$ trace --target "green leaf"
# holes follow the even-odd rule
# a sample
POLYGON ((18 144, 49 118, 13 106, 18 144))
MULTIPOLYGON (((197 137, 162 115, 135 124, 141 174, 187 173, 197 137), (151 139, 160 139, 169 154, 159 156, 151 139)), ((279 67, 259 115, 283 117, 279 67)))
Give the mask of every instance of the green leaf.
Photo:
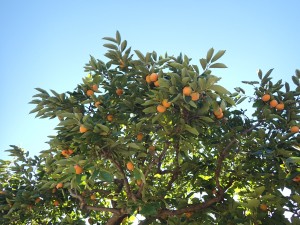
POLYGON ((210 61, 213 55, 214 51, 214 49, 212 48, 210 48, 207 53, 206 60, 207 62, 211 62, 210 61))
POLYGON ((110 128, 100 123, 96 124, 96 126, 100 128, 102 130, 108 133, 110 130, 110 128))
POLYGON ((189 126, 191 125, 186 124, 185 125, 184 129, 189 132, 193 134, 198 136, 199 134, 199 133, 196 128, 189 126))
POLYGON ((111 37, 105 37, 103 38, 102 39, 110 41, 115 43, 118 44, 118 42, 116 41, 117 40, 111 37))
POLYGON ((231 98, 225 95, 221 97, 223 99, 228 103, 232 105, 233 106, 235 106, 235 101, 231 98))
POLYGON ((101 180, 103 180, 107 182, 112 182, 114 177, 113 176, 111 173, 105 170, 100 170, 99 172, 99 176, 101 180))
POLYGON ((214 122, 214 120, 212 118, 204 116, 200 116, 199 119, 204 121, 207 122, 214 122))
POLYGON ((202 58, 201 60, 200 58, 200 63, 203 70, 205 70, 207 66, 207 62, 206 59, 202 58))
POLYGON ((219 50, 213 57, 211 61, 212 62, 214 62, 221 58, 224 54, 225 54, 226 50, 219 50))
POLYGON ((223 95, 227 94, 231 94, 230 93, 227 89, 222 86, 218 85, 214 85, 210 86, 210 89, 215 91, 219 94, 223 95))
POLYGON ((121 36, 119 32, 120 31, 116 31, 116 40, 119 45, 120 45, 121 41, 121 36))
POLYGON ((112 49, 117 51, 118 49, 118 47, 116 45, 112 44, 104 44, 103 46, 107 48, 112 49))
POLYGON ((184 68, 184 66, 182 64, 174 62, 169 63, 170 66, 177 69, 181 69, 180 70, 184 68))
POLYGON ((206 80, 203 78, 199 78, 198 80, 198 84, 202 92, 203 91, 206 89, 206 80))
POLYGON ((135 149, 140 149, 140 146, 135 143, 128 143, 128 147, 135 149))
POLYGON ((246 97, 241 97, 236 103, 236 104, 240 104, 241 103, 246 99, 248 98, 246 97))
POLYGON ((265 190, 265 186, 263 186, 256 188, 255 191, 257 197, 261 196, 262 194, 265 190))
POLYGON ((249 208, 253 208, 253 209, 258 207, 260 203, 261 202, 257 199, 249 199, 251 200, 247 200, 248 206, 249 208))
POLYGON ((156 110, 156 106, 153 106, 146 108, 142 111, 145 113, 154 113, 158 110, 156 110))
POLYGON ((68 126, 78 124, 78 121, 74 119, 67 119, 62 121, 57 125, 60 126, 68 126))
POLYGON ((125 40, 124 40, 121 45, 121 52, 122 52, 126 49, 127 45, 127 41, 125 40))
POLYGON ((213 68, 227 68, 227 66, 225 64, 221 63, 216 63, 212 64, 208 67, 213 68))
POLYGON ((257 73, 260 80, 262 79, 262 72, 260 68, 257 73))
POLYGON ((145 62, 145 56, 138 50, 134 50, 137 55, 141 61, 145 62))

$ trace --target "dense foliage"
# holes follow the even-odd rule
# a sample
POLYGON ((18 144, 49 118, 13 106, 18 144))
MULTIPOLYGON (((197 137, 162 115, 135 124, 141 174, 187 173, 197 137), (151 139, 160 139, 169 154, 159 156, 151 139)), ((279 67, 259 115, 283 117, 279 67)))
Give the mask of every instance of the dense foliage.
POLYGON ((92 57, 84 70, 89 73, 73 91, 60 94, 52 90, 48 92, 40 88, 31 103, 37 106, 30 112, 41 118, 58 118, 57 135, 49 137, 49 150, 41 151, 40 155, 32 157, 21 148, 12 145, 8 152, 14 157, 12 161, 0 160, 0 224, 131 224, 139 219, 139 224, 278 224, 299 224, 300 184, 300 137, 299 133, 300 119, 299 97, 300 93, 300 71, 296 70, 291 87, 280 80, 276 82, 270 77, 272 70, 264 74, 258 70, 258 81, 245 81, 254 92, 248 95, 239 86, 231 92, 217 82, 221 79, 211 71, 215 68, 227 68, 219 60, 226 51, 209 50, 205 58, 200 59, 199 66, 191 64, 191 59, 187 55, 171 56, 167 54, 159 56, 154 52, 143 54, 136 49, 133 53, 117 32, 115 38, 106 37, 108 51, 104 54, 108 59, 107 63, 92 57), (247 115, 246 110, 239 109, 241 101, 252 115, 247 115), (284 215, 285 211, 291 212, 291 223, 284 215), (287 196, 282 195, 284 188, 291 192, 287 196))

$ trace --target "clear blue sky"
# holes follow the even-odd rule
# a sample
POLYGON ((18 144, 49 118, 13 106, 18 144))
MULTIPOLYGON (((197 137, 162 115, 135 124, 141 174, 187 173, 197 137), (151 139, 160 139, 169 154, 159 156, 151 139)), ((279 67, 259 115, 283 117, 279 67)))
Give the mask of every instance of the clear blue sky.
POLYGON ((53 89, 59 92, 72 91, 85 75, 83 71, 83 66, 89 59, 90 54, 102 60, 107 60, 103 57, 104 51, 102 37, 115 35, 115 31, 119 30, 123 39, 127 39, 131 46, 142 51, 156 51, 160 54, 167 52, 171 54, 178 54, 182 52, 193 58, 195 63, 200 58, 205 56, 208 49, 212 47, 227 50, 223 60, 229 68, 225 70, 216 71, 217 75, 223 77, 222 84, 232 91, 235 86, 247 87, 239 82, 243 80, 257 80, 256 71, 259 67, 265 71, 274 67, 273 77, 281 78, 286 81, 290 81, 290 76, 294 74, 295 69, 300 67, 299 55, 300 49, 300 16, 299 12, 300 2, 296 0, 292 1, 267 0, 239 1, 234 0, 220 1, 179 0, 127 1, 97 1, 59 0, 45 1, 29 0, 25 1, 3 0, 0 4, 0 71, 1 79, 0 98, 1 102, 0 121, 1 125, 0 140, 0 158, 7 158, 4 150, 8 149, 10 144, 18 145, 30 151, 31 155, 37 154, 41 150, 49 148, 46 144, 47 136, 55 133, 53 130, 58 120, 37 119, 27 113, 34 107, 28 104, 35 92, 34 87, 40 87, 47 90, 53 89))

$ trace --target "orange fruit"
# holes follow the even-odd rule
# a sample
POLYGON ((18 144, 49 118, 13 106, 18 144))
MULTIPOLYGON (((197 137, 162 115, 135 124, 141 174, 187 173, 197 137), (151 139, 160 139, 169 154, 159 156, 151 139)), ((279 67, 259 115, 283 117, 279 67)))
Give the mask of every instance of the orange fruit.
POLYGON ((220 114, 215 117, 218 119, 224 118, 222 117, 224 116, 223 113, 220 114))
POLYGON ((277 100, 273 99, 275 100, 270 101, 270 107, 272 108, 277 106, 278 104, 277 100))
POLYGON ((66 157, 70 156, 69 155, 69 154, 68 150, 62 150, 61 154, 66 157))
POLYGON ((87 96, 91 96, 95 93, 94 92, 93 90, 89 90, 86 92, 87 96))
POLYGON ((96 199, 96 195, 94 194, 93 193, 90 197, 91 200, 95 200, 96 199))
POLYGON ((35 199, 35 203, 39 203, 41 200, 41 198, 39 197, 35 199))
POLYGON ((113 115, 109 114, 108 116, 107 114, 107 120, 110 122, 112 122, 113 118, 113 115))
POLYGON ((147 80, 145 81, 149 84, 150 82, 151 84, 150 75, 147 75, 145 79, 147 80))
POLYGON ((54 206, 58 206, 59 205, 59 201, 57 200, 56 199, 53 203, 54 206))
POLYGON ((68 153, 69 155, 73 154, 74 151, 70 149, 69 148, 68 153))
POLYGON ((161 86, 160 85, 158 80, 154 82, 154 85, 157 87, 161 86))
POLYGON ((298 133, 299 131, 299 127, 297 126, 293 126, 290 128, 290 132, 293 133, 298 133))
POLYGON ((98 85, 94 84, 93 86, 92 84, 92 90, 94 91, 98 91, 98 87, 99 89, 98 85))
POLYGON ((216 117, 221 115, 222 114, 223 114, 222 108, 219 108, 213 112, 216 117))
POLYGON ((149 148, 149 151, 154 152, 155 150, 155 146, 151 145, 153 146, 149 146, 148 150, 149 148))
POLYGON ((284 103, 278 103, 280 104, 276 105, 276 109, 280 111, 284 109, 284 103))
POLYGON ((166 107, 162 105, 158 105, 157 107, 157 111, 160 113, 162 113, 166 111, 166 107))
POLYGON ((119 87, 116 91, 116 94, 119 96, 123 94, 123 90, 120 88, 119 87))
POLYGON ((261 99, 263 99, 261 100, 265 102, 270 100, 271 96, 268 94, 264 94, 261 99))
POLYGON ((191 212, 186 212, 185 215, 188 219, 189 218, 191 217, 193 213, 191 212))
POLYGON ((101 103, 102 102, 98 101, 94 103, 94 106, 98 108, 101 104, 101 103))
POLYGON ((167 102, 169 101, 167 99, 163 99, 162 104, 165 108, 169 108, 171 106, 171 102, 167 102))
POLYGON ((195 101, 199 100, 200 96, 201 95, 197 92, 193 92, 192 94, 191 92, 191 98, 194 102, 195 101))
POLYGON ((56 186, 57 189, 62 188, 63 188, 63 183, 58 183, 56 186))
POLYGON ((153 72, 150 76, 150 81, 154 82, 158 80, 158 74, 154 73, 153 72))
POLYGON ((87 128, 83 125, 80 125, 79 131, 80 133, 84 133, 87 132, 87 128))
POLYGON ((292 179, 294 182, 300 182, 300 175, 298 175, 292 179))
POLYGON ((142 141, 144 135, 142 133, 138 133, 137 135, 137 139, 138 141, 142 141))
POLYGON ((263 211, 267 211, 268 210, 268 206, 265 204, 260 204, 260 209, 263 211))
POLYGON ((134 164, 132 162, 128 162, 126 165, 126 166, 129 171, 133 171, 134 169, 134 164))
POLYGON ((76 175, 77 174, 81 174, 83 172, 83 168, 76 164, 74 167, 76 175))
POLYGON ((140 186, 142 185, 142 181, 143 180, 139 179, 137 180, 136 181, 137 185, 140 186))
POLYGON ((192 94, 192 90, 191 87, 187 86, 183 88, 183 95, 188 96, 190 96, 192 94))

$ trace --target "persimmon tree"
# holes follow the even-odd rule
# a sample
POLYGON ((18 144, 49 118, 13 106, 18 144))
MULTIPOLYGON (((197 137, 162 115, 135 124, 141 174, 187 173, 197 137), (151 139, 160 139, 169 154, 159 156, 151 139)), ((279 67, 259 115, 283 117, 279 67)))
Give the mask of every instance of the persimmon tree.
POLYGON ((13 160, 0 160, 0 224, 87 224, 131 224, 135 221, 142 225, 151 224, 295 224, 299 223, 300 185, 300 147, 299 142, 300 108, 299 104, 300 86, 300 70, 292 77, 293 85, 271 78, 272 69, 264 73, 259 69, 257 81, 245 81, 252 93, 246 93, 240 86, 230 91, 218 83, 221 78, 216 75, 219 68, 227 68, 219 60, 226 51, 210 49, 198 65, 194 65, 189 57, 181 54, 177 57, 166 54, 158 56, 155 51, 144 54, 137 50, 132 51, 116 32, 116 38, 104 37, 109 43, 105 44, 107 62, 91 57, 85 68, 87 74, 74 90, 63 93, 36 88, 38 92, 31 102, 36 107, 30 112, 41 118, 59 119, 55 136, 49 136, 49 150, 41 151, 39 156, 30 157, 23 149, 13 145, 8 151, 13 160), (285 210, 291 213, 291 222, 284 216, 285 210), (289 190, 290 194, 283 194, 284 189, 289 190), (243 100, 245 109, 240 109, 243 100), (252 113, 248 116, 246 109, 252 113))

